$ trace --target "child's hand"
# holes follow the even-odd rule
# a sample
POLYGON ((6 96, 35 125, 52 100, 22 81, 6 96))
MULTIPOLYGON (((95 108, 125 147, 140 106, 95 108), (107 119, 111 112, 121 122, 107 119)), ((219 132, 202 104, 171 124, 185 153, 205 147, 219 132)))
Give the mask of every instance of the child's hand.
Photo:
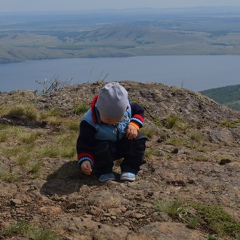
POLYGON ((138 133, 138 129, 132 125, 130 124, 129 124, 125 133, 126 137, 131 140, 131 139, 135 139, 137 137, 138 133))
POLYGON ((91 165, 89 161, 85 161, 81 164, 81 168, 83 172, 87 175, 90 175, 92 171, 92 169, 91 165))

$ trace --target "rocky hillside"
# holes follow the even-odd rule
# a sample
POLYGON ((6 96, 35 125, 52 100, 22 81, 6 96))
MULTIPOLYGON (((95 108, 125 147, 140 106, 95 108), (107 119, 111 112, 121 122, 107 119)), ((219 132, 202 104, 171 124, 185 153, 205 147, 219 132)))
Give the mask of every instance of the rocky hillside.
MULTIPOLYGON (((0 94, 0 235, 0 239, 39 239, 82 240, 99 239, 137 240, 216 239, 240 239, 240 113, 229 109, 200 94, 186 90, 155 83, 139 83, 127 81, 121 83, 129 91, 129 97, 132 102, 137 102, 146 109, 145 127, 141 130, 148 136, 146 160, 134 183, 113 182, 101 183, 93 176, 85 176, 76 165, 75 143, 78 132, 78 126, 81 116, 89 106, 93 97, 98 93, 104 82, 77 85, 39 96, 30 91, 16 91, 0 94), (68 141, 55 149, 67 137, 68 141), (68 149, 63 154, 64 144, 68 149)), ((115 165, 115 173, 119 175, 118 160, 115 165)))

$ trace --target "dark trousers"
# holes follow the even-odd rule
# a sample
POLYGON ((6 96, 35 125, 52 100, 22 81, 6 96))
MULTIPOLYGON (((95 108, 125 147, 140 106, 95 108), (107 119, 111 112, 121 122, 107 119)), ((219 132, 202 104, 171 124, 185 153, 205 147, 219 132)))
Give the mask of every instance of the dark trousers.
POLYGON ((137 174, 140 168, 144 161, 144 155, 146 147, 145 143, 147 139, 142 133, 139 133, 136 139, 130 140, 125 137, 120 140, 115 142, 109 141, 97 141, 94 151, 94 161, 95 165, 94 168, 94 172, 98 177, 103 174, 112 172, 113 165, 113 161, 123 158, 123 160, 120 166, 121 168, 121 172, 131 172, 137 174))

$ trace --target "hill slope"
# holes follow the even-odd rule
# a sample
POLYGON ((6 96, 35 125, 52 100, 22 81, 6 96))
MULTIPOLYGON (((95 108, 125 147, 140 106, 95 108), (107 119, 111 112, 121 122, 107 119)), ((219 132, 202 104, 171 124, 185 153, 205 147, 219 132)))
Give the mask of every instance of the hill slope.
POLYGON ((234 86, 229 86, 218 88, 211 89, 202 91, 200 93, 226 106, 232 109, 240 111, 240 85, 232 85, 234 86))
MULTIPOLYGON (((102 185, 96 178, 83 175, 76 164, 75 143, 78 132, 78 126, 81 116, 89 106, 93 97, 98 93, 104 82, 78 85, 40 96, 28 91, 17 91, 1 94, 0 125, 0 171, 0 223, 2 239, 38 239, 30 236, 29 232, 45 234, 45 239, 117 239, 121 240, 194 239, 238 239, 240 235, 240 171, 239 151, 240 135, 240 113, 229 109, 198 93, 156 83, 139 83, 126 81, 122 83, 129 92, 130 100, 138 102, 146 109, 146 119, 143 131, 148 137, 146 156, 146 161, 134 183, 109 182, 102 185)), ((118 177, 119 171, 116 161, 115 170, 118 177)))

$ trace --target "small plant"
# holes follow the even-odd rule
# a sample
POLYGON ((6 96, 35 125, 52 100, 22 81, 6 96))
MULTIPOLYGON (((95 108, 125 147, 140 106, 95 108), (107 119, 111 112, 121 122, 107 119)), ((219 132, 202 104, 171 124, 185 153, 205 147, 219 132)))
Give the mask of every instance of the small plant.
POLYGON ((145 156, 146 158, 150 158, 151 156, 155 155, 155 150, 152 148, 147 148, 145 152, 145 156))
POLYGON ((48 158, 46 157, 54 158, 59 156, 59 148, 57 146, 51 145, 45 145, 40 148, 39 149, 37 152, 37 157, 40 158, 48 158))
POLYGON ((163 124, 162 120, 158 118, 156 118, 155 117, 154 122, 157 126, 162 126, 163 124))
POLYGON ((25 104, 26 105, 22 104, 21 105, 17 105, 15 106, 11 109, 9 111, 6 115, 7 118, 15 118, 19 119, 19 118, 23 119, 24 118, 30 120, 37 120, 38 115, 38 111, 37 110, 33 105, 25 104))
MULTIPOLYGON (((195 202, 183 204, 180 200, 176 200, 174 201, 157 203, 156 208, 160 211, 166 213, 174 219, 175 218, 183 222, 187 223, 188 227, 192 228, 196 228, 198 227, 203 228, 207 231, 215 234, 220 237, 224 237, 228 236, 238 239, 240 235, 240 223, 235 220, 231 215, 224 211, 223 207, 216 205, 211 206, 195 202)), ((216 239, 209 235, 209 239, 216 239)))
POLYGON ((28 167, 29 172, 34 173, 34 174, 38 173, 38 172, 43 164, 41 161, 36 161, 38 162, 35 162, 31 165, 28 167))
POLYGON ((182 211, 182 206, 183 206, 182 202, 178 200, 174 200, 176 201, 173 201, 157 203, 156 207, 160 212, 164 212, 168 214, 172 217, 176 217, 178 216, 180 211, 178 210, 181 209, 182 211))
POLYGON ((0 130, 0 142, 5 142, 7 140, 8 136, 8 132, 4 130, 0 130))
POLYGON ((27 144, 29 143, 33 143, 37 140, 38 136, 39 135, 35 132, 23 132, 23 133, 17 136, 20 141, 27 144))
POLYGON ((18 165, 26 165, 26 164, 30 158, 30 154, 28 153, 26 153, 20 156, 19 157, 16 162, 18 165))
POLYGON ((191 131, 189 134, 191 139, 199 143, 200 142, 204 140, 204 136, 200 133, 197 131, 191 131))
POLYGON ((163 121, 163 125, 168 129, 172 129, 175 124, 179 121, 179 117, 175 115, 171 115, 169 116, 164 120, 163 121))
POLYGON ((40 87, 40 89, 38 89, 38 94, 43 95, 41 94, 46 94, 55 92, 59 91, 64 88, 71 85, 71 81, 74 79, 70 79, 69 81, 62 81, 58 79, 59 78, 54 76, 51 80, 46 79, 41 82, 39 81, 35 81, 40 87))
POLYGON ((41 112, 40 114, 40 118, 41 120, 45 120, 49 117, 58 117, 62 115, 62 114, 59 109, 55 108, 52 108, 41 112))
POLYGON ((36 225, 32 225, 28 223, 24 222, 18 222, 18 223, 10 225, 10 226, 4 229, 3 230, 0 236, 1 237, 9 237, 17 235, 21 235, 27 238, 35 240, 56 240, 60 239, 58 235, 50 229, 49 228, 41 227, 36 225))
POLYGON ((85 102, 80 103, 77 107, 76 105, 73 109, 73 113, 77 115, 79 115, 83 114, 87 112, 89 108, 89 104, 85 102))
POLYGON ((180 146, 186 146, 190 144, 185 140, 182 139, 178 137, 173 137, 168 139, 167 139, 165 143, 169 145, 180 146))
POLYGON ((148 126, 145 126, 139 130, 144 134, 144 135, 150 138, 152 138, 156 133, 156 128, 155 128, 151 126, 147 125, 148 126))
POLYGON ((53 126, 60 126, 62 122, 62 119, 56 116, 49 116, 46 120, 48 124, 48 125, 53 126))
POLYGON ((11 173, 4 171, 1 170, 0 173, 0 179, 6 180, 6 181, 10 182, 14 182, 18 180, 23 176, 20 175, 15 173, 11 173))
POLYGON ((197 216, 203 221, 205 222, 210 231, 212 231, 217 234, 221 237, 230 236, 235 237, 239 236, 240 232, 240 223, 239 223, 230 215, 226 212, 224 210, 222 207, 217 205, 211 206, 206 205, 197 203, 192 203, 191 205, 196 211, 197 216))
POLYGON ((189 157, 195 161, 202 162, 207 162, 208 160, 208 158, 202 155, 194 155, 189 157))
POLYGON ((201 221, 200 219, 195 217, 192 217, 188 219, 188 221, 187 226, 192 229, 193 229, 197 228, 201 221))
POLYGON ((238 126, 233 122, 228 120, 224 120, 220 122, 220 123, 224 126, 232 128, 236 128, 238 126))
POLYGON ((180 122, 176 122, 176 127, 183 132, 186 133, 186 130, 189 129, 190 125, 187 123, 180 122))
POLYGON ((222 239, 212 235, 207 235, 207 240, 222 240, 222 239))
POLYGON ((67 125, 68 129, 74 131, 79 132, 79 128, 80 130, 79 125, 80 127, 79 121, 76 122, 75 120, 74 122, 72 121, 70 122, 68 122, 67 125))

